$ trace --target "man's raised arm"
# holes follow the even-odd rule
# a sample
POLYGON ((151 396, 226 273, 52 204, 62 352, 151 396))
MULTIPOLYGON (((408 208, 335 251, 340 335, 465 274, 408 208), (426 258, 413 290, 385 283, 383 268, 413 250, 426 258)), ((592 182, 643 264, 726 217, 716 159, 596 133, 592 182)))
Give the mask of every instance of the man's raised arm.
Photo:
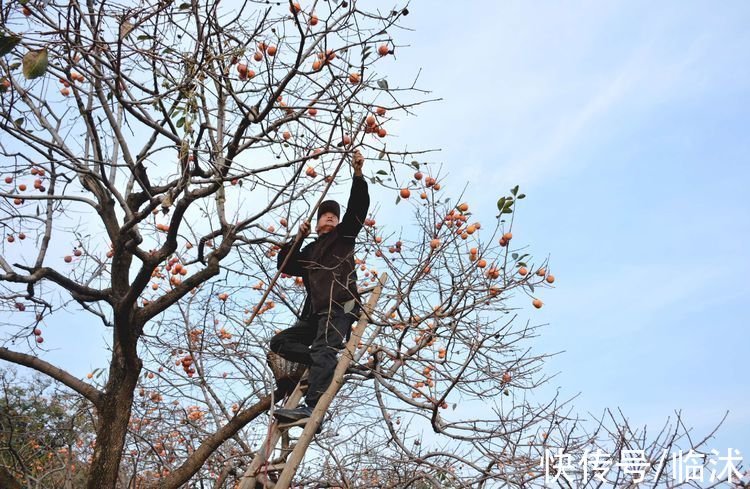
POLYGON ((363 226, 366 218, 370 203, 367 183, 362 172, 362 167, 364 162, 364 158, 359 151, 356 151, 352 161, 352 165, 354 172, 350 194, 345 213, 339 225, 339 230, 342 235, 346 237, 355 238, 363 226))

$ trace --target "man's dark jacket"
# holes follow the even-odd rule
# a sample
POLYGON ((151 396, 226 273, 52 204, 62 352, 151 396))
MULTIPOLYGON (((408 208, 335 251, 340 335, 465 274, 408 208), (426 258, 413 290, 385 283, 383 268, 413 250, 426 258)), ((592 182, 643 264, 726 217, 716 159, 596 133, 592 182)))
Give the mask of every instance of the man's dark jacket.
POLYGON ((290 259, 281 271, 286 274, 302 277, 307 294, 301 317, 309 317, 313 314, 329 309, 334 304, 341 305, 352 299, 361 300, 357 288, 357 275, 354 260, 355 240, 365 221, 369 207, 368 186, 363 176, 354 176, 346 211, 339 223, 332 231, 321 235, 301 250, 302 240, 292 249, 292 241, 283 246, 277 257, 277 268, 280 268, 287 254, 291 253, 290 259))

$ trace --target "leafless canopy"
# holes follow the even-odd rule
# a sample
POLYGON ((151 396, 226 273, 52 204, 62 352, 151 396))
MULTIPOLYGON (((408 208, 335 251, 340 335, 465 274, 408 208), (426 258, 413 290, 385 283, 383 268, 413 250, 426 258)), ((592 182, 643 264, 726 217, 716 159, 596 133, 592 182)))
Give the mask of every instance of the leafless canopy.
MULTIPOLYGON (((426 153, 408 149, 408 134, 398 134, 398 123, 430 98, 414 81, 388 83, 388 65, 398 60, 399 36, 408 25, 409 5, 359 1, 116 2, 49 1, 1 3, 0 120, 2 254, 0 258, 0 306, 6 310, 0 359, 37 370, 85 399, 92 425, 66 451, 76 454, 77 470, 68 461, 54 471, 85 473, 87 487, 233 487, 266 432, 274 387, 264 362, 269 337, 292 322, 304 296, 298 280, 277 274, 275 253, 328 192, 346 192, 351 151, 363 151, 372 191, 392 195, 410 218, 376 225, 373 213, 360 237, 357 256, 363 293, 385 269, 390 278, 343 389, 297 478, 310 487, 483 487, 544 485, 540 463, 546 449, 642 449, 654 467, 663 448, 701 446, 702 440, 689 440, 679 417, 654 436, 630 427, 623 416, 611 414, 581 422, 567 399, 539 395, 546 355, 530 349, 540 327, 516 320, 515 306, 527 304, 554 281, 545 260, 535 260, 509 235, 516 206, 523 197, 517 187, 501 196, 496 223, 475 223, 468 208, 451 204, 447 182, 426 153), (112 332, 110 364, 82 380, 41 358, 46 327, 77 329, 59 319, 64 311, 95 319, 112 332)), ((0 475, 49 488, 51 467, 14 461, 0 475)), ((619 485, 632 481, 632 473, 612 472, 608 477, 619 485)))

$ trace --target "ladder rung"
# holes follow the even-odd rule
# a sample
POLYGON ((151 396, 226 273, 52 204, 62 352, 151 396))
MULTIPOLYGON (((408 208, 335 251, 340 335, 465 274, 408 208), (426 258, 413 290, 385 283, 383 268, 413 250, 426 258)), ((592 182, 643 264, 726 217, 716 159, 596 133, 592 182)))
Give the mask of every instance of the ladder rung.
POLYGON ((285 468, 286 464, 285 462, 280 462, 282 463, 270 464, 267 466, 264 465, 260 467, 260 473, 262 474, 266 472, 277 472, 282 470, 285 468))
POLYGON ((293 450, 296 445, 297 438, 296 438, 292 440, 296 442, 292 444, 291 443, 289 447, 286 448, 280 447, 278 449, 281 453, 288 452, 294 451, 293 450))

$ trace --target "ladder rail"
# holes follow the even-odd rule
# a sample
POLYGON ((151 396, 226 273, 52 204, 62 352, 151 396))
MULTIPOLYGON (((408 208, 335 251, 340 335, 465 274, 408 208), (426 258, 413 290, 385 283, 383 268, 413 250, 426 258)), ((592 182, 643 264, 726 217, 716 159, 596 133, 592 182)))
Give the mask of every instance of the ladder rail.
MULTIPOLYGON (((270 431, 257 451, 250 465, 246 470, 241 480, 239 489, 255 489, 258 481, 257 480, 262 467, 268 459, 278 443, 283 433, 278 428, 278 422, 273 421, 270 431)), ((297 407, 303 395, 299 382, 296 387, 283 406, 286 408, 293 408, 297 407)))
MULTIPOLYGON (((379 278, 378 284, 374 287, 356 325, 352 327, 352 332, 341 357, 338 362, 330 385, 320 398, 310 418, 305 425, 302 435, 297 440, 291 453, 288 455, 279 479, 275 484, 267 480, 262 471, 262 467, 276 448, 283 434, 287 432, 288 428, 279 428, 279 422, 275 419, 271 425, 271 429, 241 479, 239 489, 256 489, 258 482, 264 487, 272 487, 280 489, 287 489, 303 458, 305 453, 327 410, 336 394, 343 385, 346 371, 354 358, 354 353, 361 338, 365 328, 379 298, 387 278, 387 273, 382 273, 379 278)), ((294 408, 298 406, 304 392, 298 382, 296 387, 284 405, 284 408, 294 408)))
POLYGON ((364 330, 379 298, 387 278, 387 273, 382 273, 379 278, 379 283, 368 300, 357 324, 352 329, 352 334, 336 367, 331 383, 321 397, 313 410, 312 414, 285 465, 274 487, 278 489, 288 489, 295 474, 319 426, 333 399, 344 383, 344 376, 354 357, 354 353, 362 336, 364 330))

